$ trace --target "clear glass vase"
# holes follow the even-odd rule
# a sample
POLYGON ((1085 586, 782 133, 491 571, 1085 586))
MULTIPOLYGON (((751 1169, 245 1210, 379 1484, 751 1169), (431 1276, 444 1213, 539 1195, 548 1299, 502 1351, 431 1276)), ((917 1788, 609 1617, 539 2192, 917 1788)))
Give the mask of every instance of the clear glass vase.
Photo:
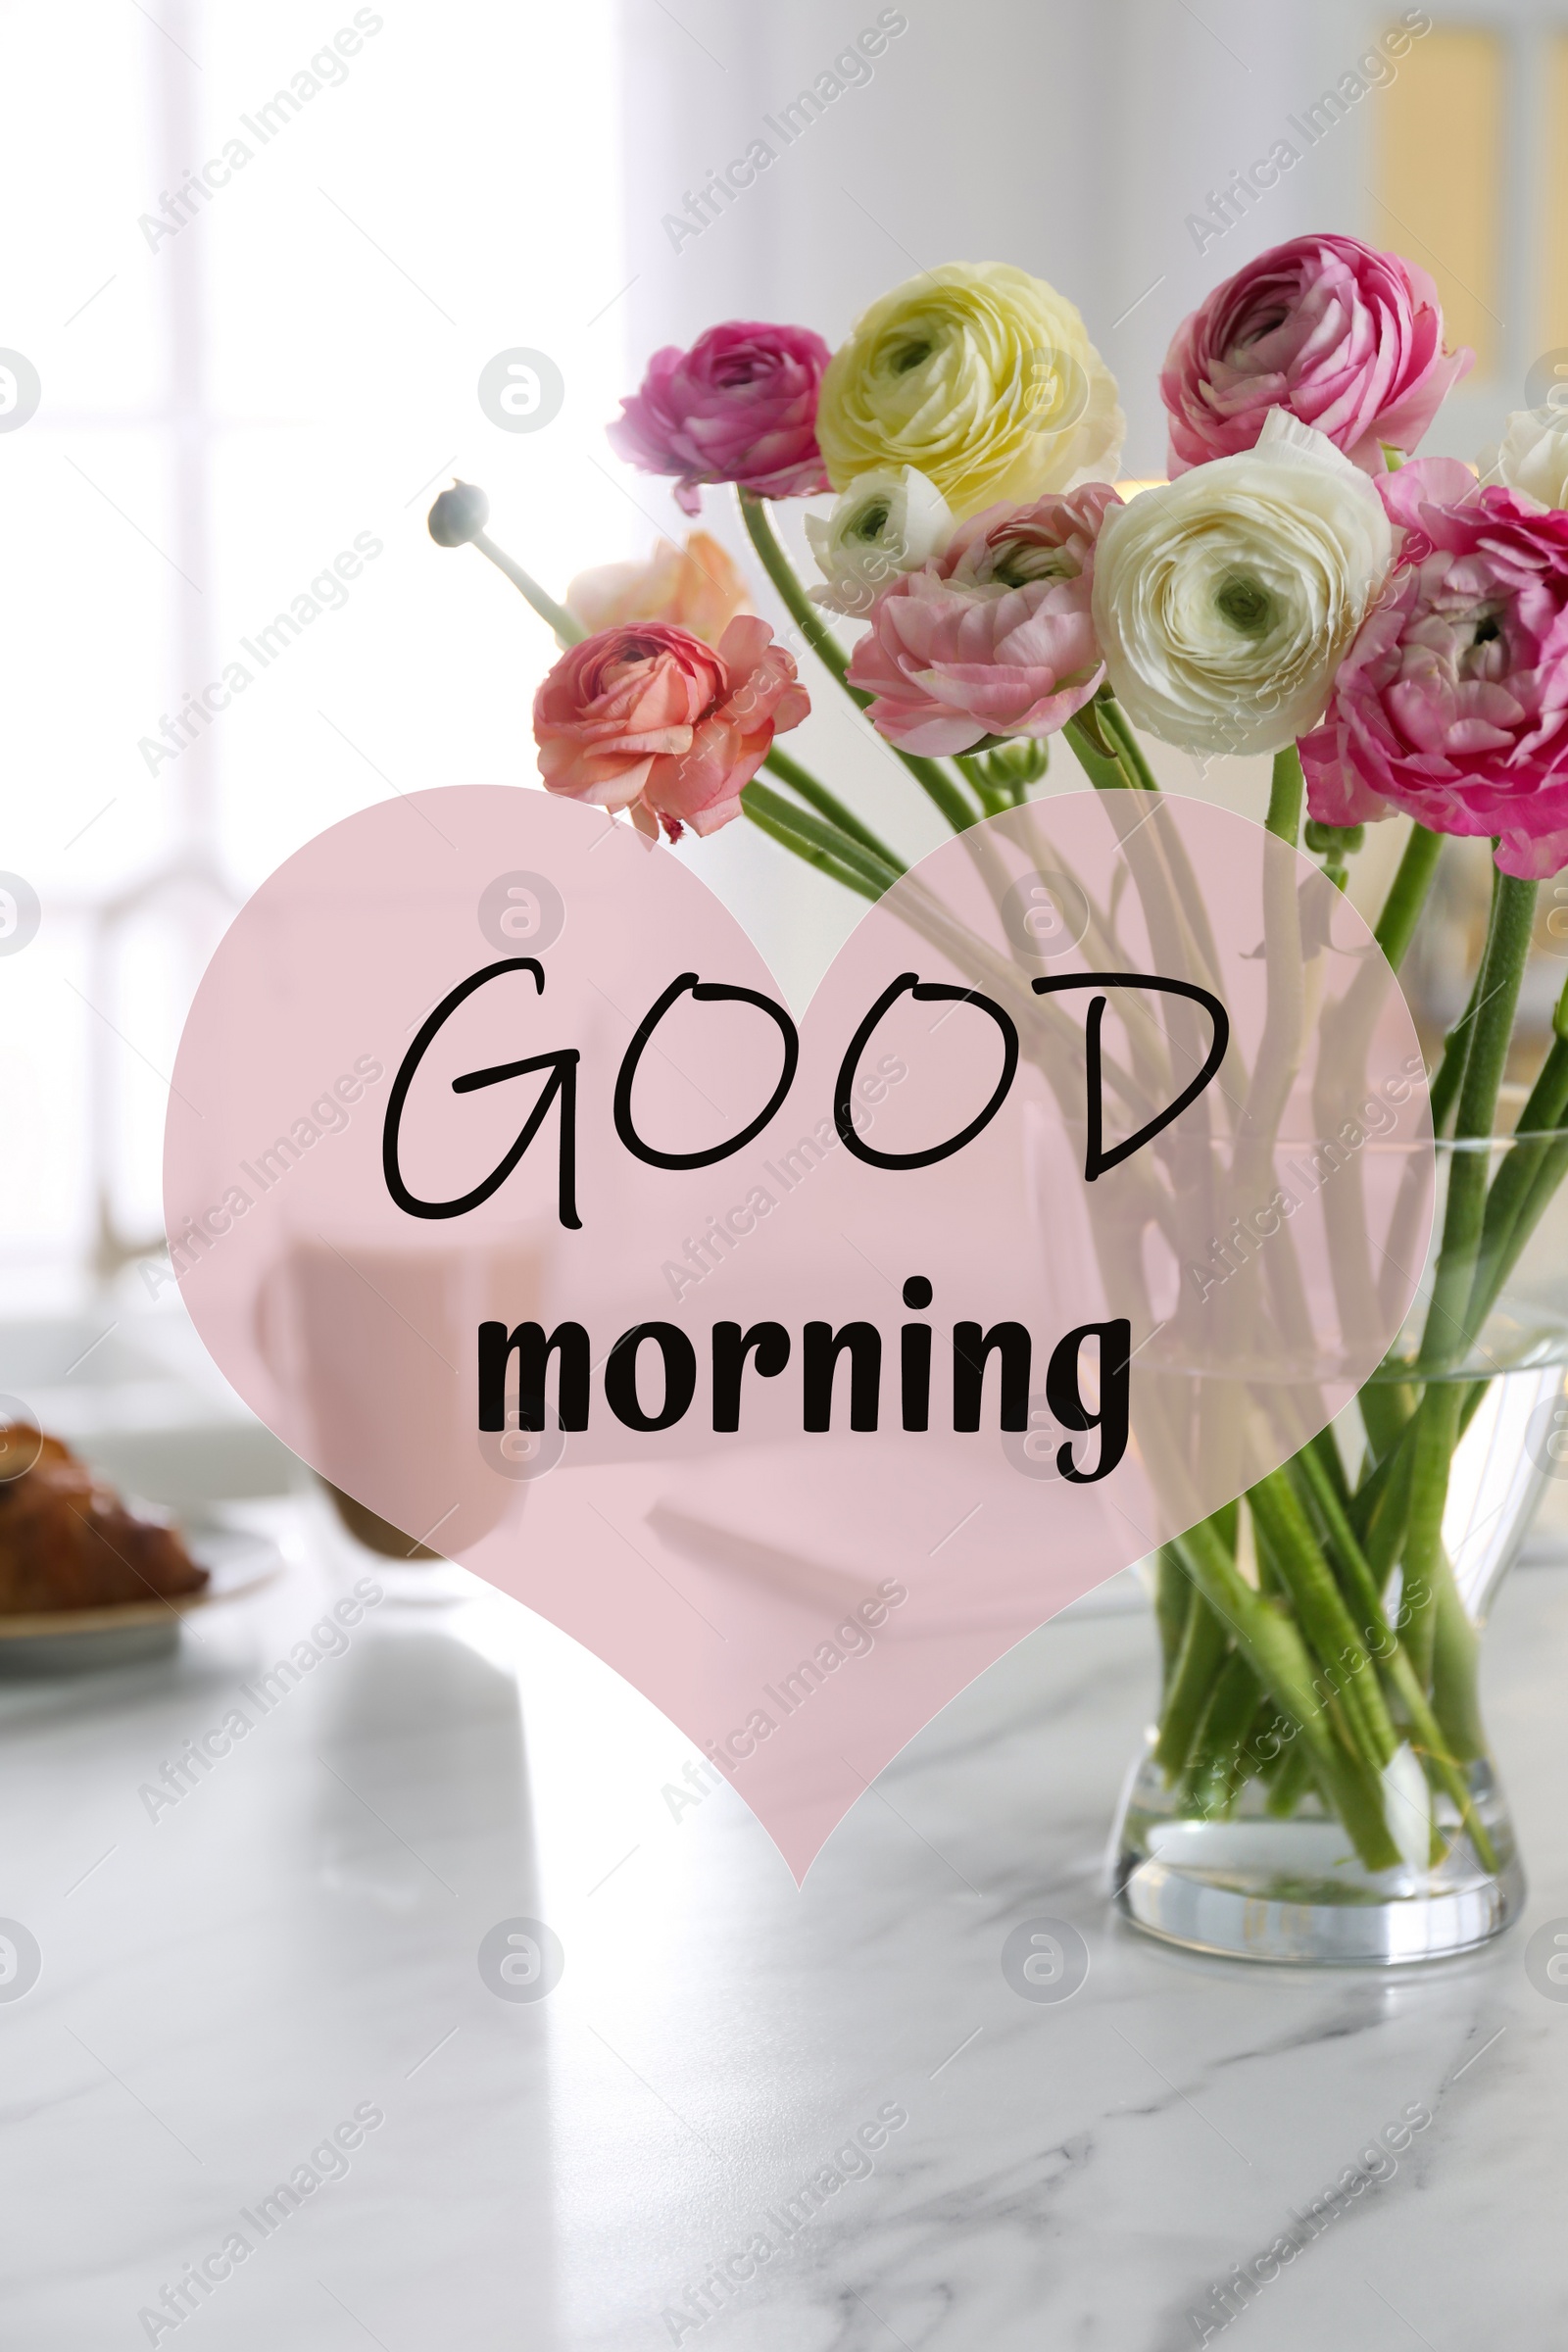
MULTIPOLYGON (((1473 1700, 1460 1763, 1466 1802, 1415 1759, 1423 1741, 1414 1734, 1384 1774, 1384 1797, 1402 1856, 1396 1868, 1369 1869, 1305 1770, 1275 1767, 1276 1742, 1264 1741, 1219 1785, 1161 1768, 1153 1726, 1129 1773, 1111 1847, 1113 1885, 1122 1912, 1145 1932, 1194 1949, 1277 1963, 1389 1965, 1432 1960, 1476 1947, 1519 1916, 1526 1886, 1507 1806, 1473 1700)), ((1546 1202, 1484 1322, 1443 1377, 1462 1385, 1467 1420, 1452 1459, 1441 1534, 1465 1622, 1479 1638, 1500 1580, 1517 1555, 1548 1480, 1568 1472, 1568 1188, 1554 1181, 1568 1166, 1568 1132, 1529 1146, 1546 1202)), ((1410 1398, 1421 1391, 1409 1381, 1422 1342, 1449 1177, 1458 1154, 1486 1152, 1490 1179, 1519 1146, 1511 1136, 1475 1144, 1440 1143, 1433 1252, 1401 1342, 1335 1433, 1352 1490, 1368 1453, 1367 1428, 1388 1427, 1384 1383, 1410 1398)), ((1384 1595, 1389 1625, 1397 1622, 1400 1571, 1396 1567, 1384 1595)))

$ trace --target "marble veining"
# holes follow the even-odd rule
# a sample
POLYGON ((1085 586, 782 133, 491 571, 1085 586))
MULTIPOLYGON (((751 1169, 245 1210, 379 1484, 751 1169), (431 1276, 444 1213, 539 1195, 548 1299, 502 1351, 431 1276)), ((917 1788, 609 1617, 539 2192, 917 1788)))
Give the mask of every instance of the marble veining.
POLYGON ((1568 2011, 1531 1986, 1522 1956, 1531 1930, 1568 1910, 1559 1660, 1568 1637, 1568 1568, 1548 1562, 1515 1572, 1489 1639, 1486 1697, 1533 1885, 1525 1927, 1472 1959, 1393 1976, 1267 1971, 1165 1950, 1124 1927, 1103 1898, 1103 1850, 1118 1788, 1152 1697, 1152 1632, 1123 1585, 1027 1641, 941 1714, 854 1808, 800 1891, 735 1791, 682 1776, 695 1751, 649 1704, 550 1628, 453 1570, 382 1569, 309 1502, 264 1506, 289 1553, 288 1573, 253 1598, 206 1614, 175 1659, 58 1686, 0 1685, 7 1870, 0 1909, 38 1937, 43 1973, 24 1998, 0 2002, 5 2340, 32 2352, 96 2352, 154 2341, 187 2352, 327 2352, 525 2342, 536 2351, 1035 2352, 1038 2345, 1163 2352, 1207 2341, 1250 2351, 1562 2340, 1568 2287, 1558 2250, 1568 2011), (351 1638, 172 1804, 148 1805, 165 1764, 368 1571, 384 1591, 351 1638), (1006 1934, 1035 1916, 1074 1923, 1091 1951, 1089 1981, 1060 2005, 1022 2000, 1000 1969, 1006 1934), (564 1946, 564 1975, 544 2000, 498 1998, 477 1965, 485 1933, 514 1919, 545 1920, 564 1946), (203 2292, 190 2271, 238 2231, 254 2242, 203 2292), (1243 2292, 1234 2278, 1293 2232, 1299 2250, 1243 2292), (318 2177, 263 2230, 265 2199, 303 2169, 318 2177))

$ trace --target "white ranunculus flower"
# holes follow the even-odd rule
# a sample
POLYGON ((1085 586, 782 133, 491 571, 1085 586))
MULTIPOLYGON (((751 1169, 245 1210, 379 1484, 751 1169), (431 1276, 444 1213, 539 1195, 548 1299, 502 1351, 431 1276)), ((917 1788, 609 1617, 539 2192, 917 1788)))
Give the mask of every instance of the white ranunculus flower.
POLYGON ((864 615, 879 589, 901 574, 916 569, 945 547, 956 525, 946 500, 924 473, 908 466, 901 469, 881 469, 858 476, 840 496, 826 520, 806 516, 806 532, 825 584, 810 591, 813 602, 844 614, 864 615))
POLYGON ((1503 441, 1482 458, 1480 472, 1483 485, 1496 482, 1534 497, 1549 508, 1568 508, 1568 409, 1558 409, 1548 402, 1544 407, 1515 412, 1507 416, 1503 441))
POLYGON ((1252 754, 1277 752, 1312 727, 1322 715, 1335 669, 1389 569, 1393 549, 1391 526, 1373 483, 1322 434, 1274 409, 1254 449, 1200 466, 1107 513, 1096 552, 1092 613, 1111 687, 1130 718, 1163 741, 1202 754, 1252 754))

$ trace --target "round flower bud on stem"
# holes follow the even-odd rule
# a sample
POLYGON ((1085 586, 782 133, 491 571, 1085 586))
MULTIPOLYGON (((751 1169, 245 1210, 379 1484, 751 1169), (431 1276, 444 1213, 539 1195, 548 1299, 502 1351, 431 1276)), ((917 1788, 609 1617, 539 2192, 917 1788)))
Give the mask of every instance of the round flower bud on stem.
POLYGON ((1342 893, 1347 887, 1348 876, 1348 858, 1364 847, 1365 825, 1342 827, 1320 822, 1309 817, 1304 824, 1302 836, 1304 849, 1322 858, 1325 877, 1342 893))
POLYGON ((1048 771, 1050 757, 1049 741, 1045 738, 1019 737, 987 752, 984 761, 990 781, 997 786, 1020 790, 1041 779, 1048 771))
POLYGON ((1324 823, 1308 818, 1303 829, 1303 845, 1310 853, 1339 860, 1346 856, 1360 851, 1364 844, 1365 825, 1342 827, 1324 823))
POLYGON ((431 538, 440 546, 452 548, 470 543, 484 530, 489 518, 489 503, 486 494, 476 486, 458 481, 438 496, 429 513, 427 525, 431 538))
POLYGON ((502 549, 488 538, 485 527, 489 518, 489 501, 480 488, 458 481, 437 499, 426 521, 431 536, 437 544, 447 548, 470 544, 511 580, 539 616, 550 626, 563 650, 578 642, 589 632, 571 612, 559 604, 502 549))

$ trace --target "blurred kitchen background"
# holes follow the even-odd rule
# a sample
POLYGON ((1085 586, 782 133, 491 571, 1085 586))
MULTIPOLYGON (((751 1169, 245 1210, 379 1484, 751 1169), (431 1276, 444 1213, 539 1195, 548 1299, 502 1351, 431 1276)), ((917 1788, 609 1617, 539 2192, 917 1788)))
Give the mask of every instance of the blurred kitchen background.
MULTIPOLYGON (((0 1385, 144 1494, 263 1493, 292 1473, 209 1368, 182 1318, 160 1244, 161 1127, 178 1030, 205 955, 244 894, 305 839, 372 800, 445 782, 534 780, 528 702, 555 650, 542 624, 476 556, 432 547, 424 513, 454 472, 489 490, 495 535, 559 594, 575 571, 686 532, 664 486, 618 465, 602 431, 653 350, 731 316, 799 318, 837 341, 869 299, 927 265, 1002 257, 1049 278, 1075 300, 1123 385, 1129 477, 1164 470, 1156 367, 1177 320, 1250 254, 1305 228, 1338 228, 1397 249, 1429 270, 1477 366, 1427 445, 1472 459, 1568 365, 1568 0, 1487 0, 1422 11, 1294 0, 807 0, 770 12, 743 0, 450 0, 441 8, 280 0, 263 11, 211 0, 0 0, 0 179, 13 231, 0 317, 0 621, 7 658, 0 858, 0 1385), (564 386, 559 412, 535 429, 510 430, 479 405, 485 363, 516 349, 546 355, 564 386), (714 172, 793 106, 791 142, 733 203, 702 197, 714 172), (239 661, 253 676, 175 756, 164 728, 239 661), (1272 189, 1244 205, 1233 176, 1284 138, 1303 152, 1272 189), (815 108, 796 105, 870 26, 886 45, 815 108), (301 599, 326 606, 262 662, 240 649, 301 599), (358 545, 364 567, 341 596, 310 587, 358 545)), ((809 995, 859 906, 740 825, 682 852, 747 920, 796 1002, 809 995)), ((806 757, 911 853, 935 839, 899 767, 827 693, 805 730, 806 757)), ((1408 976, 1432 1033, 1462 1005, 1486 906, 1485 847, 1445 855, 1442 927, 1408 976)), ((1568 966, 1568 884, 1544 889, 1529 1005, 1539 1041, 1568 966)), ((1262 763, 1164 756, 1166 784, 1262 813, 1262 763)), ((1370 903, 1399 845, 1395 825, 1371 836, 1351 887, 1370 903)), ((709 493, 703 522, 742 553, 727 495, 709 493)), ((1081 781, 1058 751, 1047 790, 1081 781)))

